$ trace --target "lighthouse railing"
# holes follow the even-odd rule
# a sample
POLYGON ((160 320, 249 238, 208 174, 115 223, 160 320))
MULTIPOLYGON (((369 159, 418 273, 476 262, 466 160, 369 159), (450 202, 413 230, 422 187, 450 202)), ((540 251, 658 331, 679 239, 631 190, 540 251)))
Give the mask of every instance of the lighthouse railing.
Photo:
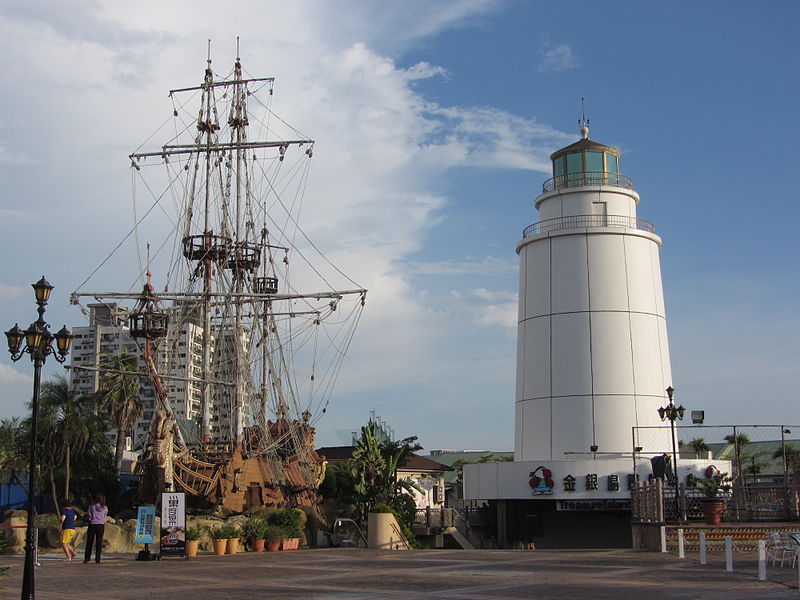
POLYGON ((587 214, 585 215, 571 215, 540 221, 529 226, 523 231, 523 237, 529 237, 553 231, 594 227, 608 227, 634 229, 655 234, 655 226, 650 222, 639 218, 620 215, 587 214))
POLYGON ((630 177, 616 172, 578 172, 559 175, 544 182, 542 188, 542 192, 545 193, 560 189, 576 187, 605 185, 606 186, 621 187, 627 189, 633 189, 632 181, 630 177))

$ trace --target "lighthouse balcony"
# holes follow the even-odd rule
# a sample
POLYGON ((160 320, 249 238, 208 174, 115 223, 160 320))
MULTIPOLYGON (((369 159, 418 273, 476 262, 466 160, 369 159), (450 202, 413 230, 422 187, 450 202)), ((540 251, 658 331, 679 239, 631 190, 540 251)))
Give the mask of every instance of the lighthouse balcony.
POLYGON ((620 187, 626 189, 633 189, 632 181, 628 176, 615 172, 590 171, 588 172, 580 172, 558 175, 544 182, 542 188, 543 193, 551 192, 559 189, 588 186, 607 186, 620 187))
POLYGON ((655 234, 655 228, 653 224, 645 220, 634 217, 619 215, 586 214, 584 215, 572 215, 545 220, 533 224, 524 229, 523 238, 530 237, 554 231, 596 227, 608 227, 634 229, 655 234))

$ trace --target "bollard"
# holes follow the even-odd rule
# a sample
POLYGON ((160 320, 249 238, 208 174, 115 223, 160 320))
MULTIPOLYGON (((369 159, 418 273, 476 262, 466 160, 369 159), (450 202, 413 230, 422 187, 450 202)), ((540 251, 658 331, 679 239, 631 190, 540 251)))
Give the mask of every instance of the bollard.
POLYGON ((758 543, 758 581, 766 581, 766 546, 764 540, 760 540, 758 543))
POLYGON ((707 564, 707 556, 706 551, 707 553, 706 542, 706 533, 702 530, 699 534, 700 556, 700 564, 703 565, 707 564))
POLYGON ((660 535, 661 553, 666 553, 667 551, 666 534, 666 527, 661 525, 660 530, 660 535))
POLYGON ((684 530, 680 527, 677 532, 678 536, 678 558, 684 559, 685 557, 684 534, 684 530))
POLYGON ((731 572, 733 571, 732 541, 732 536, 725 536, 725 544, 726 566, 726 571, 731 572))

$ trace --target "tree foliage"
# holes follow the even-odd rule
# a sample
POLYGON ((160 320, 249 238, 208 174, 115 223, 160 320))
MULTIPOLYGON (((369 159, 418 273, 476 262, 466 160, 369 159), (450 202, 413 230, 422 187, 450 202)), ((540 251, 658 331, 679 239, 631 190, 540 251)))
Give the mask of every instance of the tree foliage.
MULTIPOLYGON (((62 497, 71 497, 75 506, 87 505, 96 491, 103 491, 112 499, 116 486, 113 478, 110 445, 106 435, 107 425, 96 413, 94 396, 80 394, 63 376, 57 376, 42 383, 37 424, 37 459, 38 473, 37 490, 48 492, 55 508, 62 497)), ((22 469, 27 469, 30 444, 31 421, 30 416, 22 421, 11 420, 0 423, 0 454, 3 468, 18 475, 22 469)))
MULTIPOLYGON (((361 436, 350 458, 340 469, 334 470, 333 481, 340 499, 355 506, 355 519, 363 524, 372 508, 379 503, 384 503, 398 511, 403 518, 409 518, 409 505, 407 498, 413 499, 408 494, 414 490, 420 490, 411 480, 397 480, 397 469, 404 465, 409 455, 422 448, 417 442, 417 437, 409 437, 399 441, 381 441, 378 437, 375 426, 369 424, 361 428, 361 436)), ((410 517, 413 521, 413 513, 410 517)))
POLYGON ((138 369, 138 358, 124 349, 120 354, 105 356, 101 366, 108 371, 102 373, 98 393, 98 401, 99 409, 103 412, 110 423, 117 431, 117 439, 114 457, 114 468, 118 480, 120 476, 126 435, 135 427, 136 423, 142 412, 142 405, 139 400, 139 385, 135 373, 138 369))

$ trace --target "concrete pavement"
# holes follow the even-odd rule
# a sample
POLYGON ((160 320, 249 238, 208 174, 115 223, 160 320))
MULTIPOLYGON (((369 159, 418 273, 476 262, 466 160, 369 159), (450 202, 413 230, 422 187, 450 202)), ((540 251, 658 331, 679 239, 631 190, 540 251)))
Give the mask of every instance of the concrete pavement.
MULTIPOLYGON (((221 557, 205 554, 190 560, 172 559, 150 562, 136 562, 133 555, 108 556, 101 564, 66 561, 54 554, 40 557, 42 565, 36 569, 36 595, 39 600, 83 599, 124 600, 143 599, 190 600, 219 599, 396 599, 558 599, 637 600, 682 599, 765 599, 800 598, 796 568, 768 568, 768 582, 757 582, 755 555, 737 553, 734 573, 725 572, 722 555, 710 555, 711 564, 702 566, 693 558, 680 560, 673 555, 629 550, 539 550, 533 551, 461 550, 382 551, 358 549, 314 549, 289 552, 249 553, 221 557)), ((10 567, 8 576, 0 579, 3 599, 19 597, 23 561, 21 556, 2 556, 0 564, 10 567)))

